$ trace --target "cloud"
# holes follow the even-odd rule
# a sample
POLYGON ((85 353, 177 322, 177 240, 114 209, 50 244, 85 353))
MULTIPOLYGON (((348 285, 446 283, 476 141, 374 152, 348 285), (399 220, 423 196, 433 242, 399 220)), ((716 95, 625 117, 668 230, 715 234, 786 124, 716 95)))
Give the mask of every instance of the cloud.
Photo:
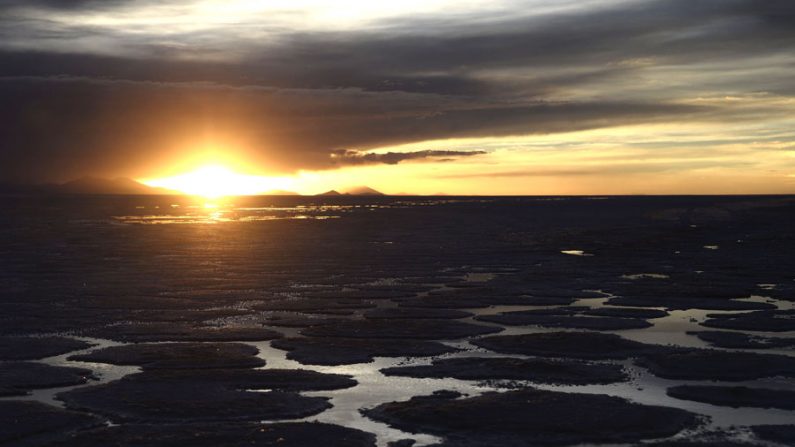
POLYGON ((419 160, 424 160, 451 161, 458 158, 485 154, 488 152, 482 151, 466 151, 444 150, 425 150, 410 152, 399 152, 371 153, 352 150, 340 150, 332 153, 331 156, 334 164, 339 166, 350 165, 381 164, 395 165, 404 161, 419 160))
MULTIPOLYGON (((432 96, 402 92, 368 92, 357 89, 270 89, 258 87, 231 87, 208 84, 99 81, 69 78, 60 80, 13 78, 0 84, 0 127, 4 136, 0 143, 0 177, 26 176, 46 179, 61 172, 78 173, 108 172, 114 175, 125 175, 131 166, 143 167, 176 158, 186 151, 197 150, 208 138, 231 148, 243 148, 246 158, 278 172, 290 172, 302 169, 327 169, 336 165, 330 154, 354 148, 362 150, 434 139, 540 134, 596 128, 620 124, 679 120, 712 119, 713 108, 689 105, 618 102, 482 102, 441 95, 432 96)), ((345 161, 355 162, 355 156, 345 161)))
MULTIPOLYGON (((355 28, 321 26, 295 13, 295 22, 271 21, 267 15, 244 15, 205 23, 190 15, 194 2, 55 0, 0 0, 0 7, 9 10, 0 20, 0 178, 45 180, 85 174, 131 175, 186 153, 210 140, 241 150, 247 158, 278 173, 368 163, 394 164, 407 160, 444 161, 472 155, 455 150, 406 153, 374 153, 371 149, 435 139, 546 134, 645 123, 709 122, 714 123, 757 122, 761 127, 792 112, 788 102, 775 105, 751 95, 761 92, 791 98, 795 80, 788 75, 795 63, 795 3, 785 0, 610 0, 548 3, 535 0, 508 1, 482 11, 459 10, 384 19, 355 28), (155 25, 146 22, 155 8, 182 8, 186 15, 163 15, 155 25), (703 98, 745 96, 750 104, 706 102, 703 98), (114 9, 110 20, 102 14, 85 14, 100 9, 114 9)), ((753 142, 757 134, 735 136, 753 142)))
POLYGON ((557 167, 553 166, 497 171, 470 173, 446 174, 437 176, 438 178, 453 179, 500 178, 561 177, 580 177, 624 175, 679 172, 709 168, 749 168, 753 166, 752 162, 730 160, 712 161, 714 160, 704 161, 677 160, 675 161, 656 161, 644 163, 610 163, 599 166, 585 166, 557 167))
POLYGON ((139 6, 149 3, 155 3, 155 0, 150 1, 132 0, 0 0, 0 8, 19 9, 34 9, 38 8, 43 9, 66 10, 92 10, 102 8, 111 8, 121 6, 131 6, 137 4, 139 6))

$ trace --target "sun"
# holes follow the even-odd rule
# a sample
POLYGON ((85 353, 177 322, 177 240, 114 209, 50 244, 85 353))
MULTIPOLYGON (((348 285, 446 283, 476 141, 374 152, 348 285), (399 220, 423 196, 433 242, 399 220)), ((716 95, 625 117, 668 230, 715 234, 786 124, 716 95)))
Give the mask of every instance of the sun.
POLYGON ((202 166, 190 172, 169 177, 150 179, 142 179, 141 182, 150 186, 165 188, 186 194, 200 196, 208 198, 216 198, 228 196, 254 195, 266 193, 275 189, 288 187, 284 179, 238 173, 223 165, 212 164, 202 166))

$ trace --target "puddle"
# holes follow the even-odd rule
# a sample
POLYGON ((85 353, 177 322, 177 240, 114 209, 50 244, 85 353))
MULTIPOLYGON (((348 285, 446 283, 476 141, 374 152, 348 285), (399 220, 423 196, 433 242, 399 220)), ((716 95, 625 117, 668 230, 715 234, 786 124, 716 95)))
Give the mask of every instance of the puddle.
POLYGON ((587 253, 582 250, 561 250, 560 253, 568 255, 575 256, 587 257, 594 256, 593 254, 587 253))
MULTIPOLYGON (((303 392, 307 396, 328 397, 333 407, 317 415, 298 420, 323 422, 375 433, 378 447, 386 447, 389 442, 412 438, 419 447, 439 443, 443 439, 431 435, 405 432, 362 416, 360 410, 388 402, 407 400, 414 396, 431 394, 440 390, 453 390, 469 396, 475 396, 490 391, 506 391, 499 380, 485 382, 450 379, 395 377, 384 376, 379 370, 390 367, 428 364, 435 358, 492 357, 534 358, 530 356, 500 354, 477 347, 469 339, 440 341, 461 351, 434 357, 391 358, 377 357, 373 362, 335 366, 305 365, 287 358, 287 352, 272 347, 270 341, 256 342, 239 342, 259 348, 258 356, 268 363, 261 369, 303 369, 325 373, 350 375, 359 383, 355 387, 339 390, 303 392)), ((795 419, 795 412, 756 408, 733 408, 675 399, 666 395, 666 388, 677 385, 706 382, 665 380, 649 374, 645 369, 634 366, 632 361, 619 362, 630 372, 631 380, 624 383, 605 385, 565 386, 516 381, 510 382, 554 391, 613 395, 643 404, 675 407, 708 416, 711 420, 703 430, 718 430, 729 432, 736 426, 759 424, 786 424, 795 419)), ((686 331, 709 330, 697 324, 705 319, 707 314, 727 311, 697 310, 669 311, 669 316, 648 320, 654 326, 644 329, 599 332, 617 334, 623 337, 645 343, 716 349, 686 331)), ((97 345, 90 348, 44 359, 40 362, 56 366, 73 366, 91 369, 98 379, 85 385, 39 390, 28 396, 7 398, 17 400, 33 400, 61 407, 65 405, 54 397, 58 393, 81 387, 106 383, 139 371, 139 367, 68 361, 69 356, 107 347, 125 344, 94 338, 74 337, 97 345)), ((497 305, 486 308, 462 309, 474 315, 460 320, 505 329, 498 335, 512 335, 566 331, 583 332, 577 329, 546 328, 534 326, 507 326, 475 320, 473 316, 505 312, 560 307, 556 305, 497 305)), ((780 389, 795 390, 795 381, 779 377, 731 384, 780 389)), ((571 306, 602 308, 613 295, 599 290, 585 290, 600 293, 602 297, 577 299, 571 306)), ((484 283, 497 277, 498 273, 478 272, 460 275, 465 282, 484 283)), ((765 302, 774 303, 779 309, 791 309, 795 303, 759 296, 752 296, 739 301, 765 302)), ((263 315, 282 314, 265 312, 221 319, 227 323, 232 319, 263 322, 263 315)), ((621 276, 626 279, 666 279, 667 275, 656 273, 638 273, 621 276)), ((290 337, 300 337, 300 328, 266 326, 290 337)), ((370 283, 376 285, 400 284, 400 278, 381 278, 370 283)), ((378 307, 395 307, 399 301, 386 299, 378 301, 378 307)), ((745 350, 749 352, 778 353, 795 356, 795 351, 782 352, 774 350, 745 350)), ((579 250, 568 250, 561 253, 577 256, 591 256, 579 250)), ((432 291, 446 290, 448 286, 428 284, 432 291)), ((425 296, 430 292, 426 291, 415 295, 425 296)), ((773 336, 792 336, 780 333, 773 336)))
MULTIPOLYGON (((0 400, 20 400, 35 401, 65 409, 64 403, 56 398, 57 394, 75 389, 108 383, 119 379, 129 374, 140 372, 141 368, 134 366, 123 366, 99 363, 66 360, 70 356, 88 353, 95 350, 115 346, 120 346, 126 344, 108 340, 88 337, 68 337, 94 344, 94 346, 81 350, 73 351, 62 355, 45 358, 34 362, 43 363, 51 366, 84 368, 92 370, 95 380, 90 380, 84 384, 61 387, 33 390, 30 395, 0 398, 0 400)), ((67 335, 57 334, 63 336, 67 335)))

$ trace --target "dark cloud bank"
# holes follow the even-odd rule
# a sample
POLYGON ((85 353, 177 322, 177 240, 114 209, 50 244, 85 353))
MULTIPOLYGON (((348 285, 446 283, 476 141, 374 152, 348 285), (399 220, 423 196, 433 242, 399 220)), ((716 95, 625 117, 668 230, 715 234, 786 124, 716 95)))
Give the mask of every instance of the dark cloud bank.
MULTIPOLYGON (((353 32, 288 32, 266 45, 241 38, 231 26, 229 39, 204 47, 197 36, 183 35, 184 44, 176 48, 145 37, 123 43, 116 56, 93 54, 79 44, 67 51, 41 47, 22 50, 8 44, 0 52, 0 181, 47 180, 89 173, 128 174, 129 170, 184 149, 184 143, 210 136, 252 149, 251 157, 281 172, 373 163, 393 164, 413 160, 448 160, 470 155, 455 150, 370 154, 370 148, 441 138, 542 134, 636 123, 734 119, 732 110, 683 104, 705 93, 793 92, 793 83, 783 73, 791 72, 795 35, 795 3, 781 0, 660 0, 618 3, 611 6, 545 16, 467 22, 467 18, 443 22, 420 17, 373 30, 353 32), (661 65, 692 68, 675 93, 638 83, 641 77, 657 76, 653 70, 661 65), (709 72, 710 64, 738 71, 756 66, 753 76, 736 76, 722 83, 709 72), (241 58, 212 63, 201 55, 226 47, 241 51, 241 58), (758 67, 759 57, 766 57, 767 67, 758 67)), ((37 42, 51 34, 68 41, 112 34, 109 30, 47 26, 47 14, 67 10, 146 7, 149 2, 35 1, 18 2, 1 0, 0 38, 8 42, 37 42)), ((765 119, 762 110, 753 119, 765 119)))

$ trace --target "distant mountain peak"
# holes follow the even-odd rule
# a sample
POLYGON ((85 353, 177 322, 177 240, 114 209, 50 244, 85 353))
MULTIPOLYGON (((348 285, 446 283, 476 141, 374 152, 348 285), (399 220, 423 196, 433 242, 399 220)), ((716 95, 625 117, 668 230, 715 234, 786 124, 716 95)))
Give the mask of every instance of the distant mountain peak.
POLYGON ((367 186, 360 186, 352 188, 345 191, 346 194, 355 195, 375 195, 379 196, 384 195, 383 193, 367 186))
POLYGON ((316 195, 320 196, 381 196, 386 195, 381 192, 367 186, 359 186, 344 190, 344 192, 340 192, 337 190, 332 190, 322 193, 316 195))
POLYGON ((111 179, 92 176, 86 176, 63 183, 54 187, 54 192, 72 194, 118 195, 141 195, 164 194, 174 194, 174 192, 163 188, 155 188, 125 177, 119 177, 111 179))

